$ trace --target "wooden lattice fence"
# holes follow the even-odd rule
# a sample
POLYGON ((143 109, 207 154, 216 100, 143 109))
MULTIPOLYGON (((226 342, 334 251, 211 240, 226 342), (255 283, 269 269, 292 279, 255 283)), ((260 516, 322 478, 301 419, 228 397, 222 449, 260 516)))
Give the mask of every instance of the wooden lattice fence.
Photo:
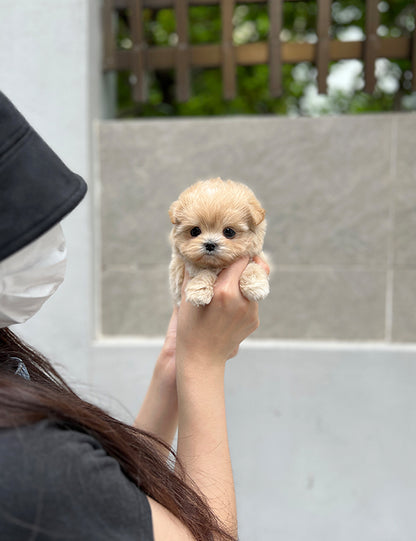
MULTIPOLYGON (((146 102, 148 95, 147 73, 155 70, 176 69, 176 96, 178 101, 187 101, 191 94, 191 68, 203 68, 222 67, 223 95, 225 99, 232 99, 237 95, 236 74, 236 65, 249 65, 268 64, 270 93, 274 98, 282 94, 282 64, 287 63, 293 64, 306 61, 315 63, 318 74, 318 89, 320 93, 326 93, 326 82, 330 62, 346 59, 362 59, 364 64, 365 92, 373 93, 376 84, 375 63, 377 58, 387 58, 391 60, 411 59, 412 87, 416 92, 416 27, 411 37, 382 38, 377 33, 379 22, 378 0, 366 0, 365 25, 365 41, 340 41, 330 38, 331 12, 331 0, 317 0, 317 43, 281 41, 283 3, 297 0, 245 0, 241 3, 234 0, 104 0, 104 70, 128 70, 134 75, 133 97, 136 102, 146 102), (267 4, 270 23, 268 41, 235 45, 233 41, 233 17, 235 5, 240 4, 267 4), (221 6, 222 33, 221 43, 191 45, 189 40, 188 6, 221 6), (143 24, 143 9, 156 9, 170 8, 175 10, 177 43, 170 47, 151 46, 146 42, 143 24), (130 50, 117 49, 117 11, 128 9, 132 46, 130 50)), ((412 0, 409 4, 416 8, 416 1, 412 0)))

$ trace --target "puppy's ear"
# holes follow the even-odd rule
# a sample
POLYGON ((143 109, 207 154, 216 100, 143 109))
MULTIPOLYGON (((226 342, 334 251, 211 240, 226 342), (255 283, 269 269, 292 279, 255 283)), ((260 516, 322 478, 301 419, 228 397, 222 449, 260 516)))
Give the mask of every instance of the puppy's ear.
POLYGON ((265 216, 265 211, 261 206, 257 200, 258 199, 253 199, 250 203, 249 211, 251 220, 254 226, 258 225, 264 220, 265 216))
POLYGON ((172 224, 177 225, 179 222, 179 212, 182 206, 179 200, 173 202, 170 207, 169 210, 169 216, 172 224))

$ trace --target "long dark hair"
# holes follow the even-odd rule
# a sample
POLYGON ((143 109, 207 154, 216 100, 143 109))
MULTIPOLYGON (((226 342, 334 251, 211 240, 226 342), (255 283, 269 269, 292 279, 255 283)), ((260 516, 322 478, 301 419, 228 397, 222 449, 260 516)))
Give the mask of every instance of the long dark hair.
POLYGON ((153 435, 117 420, 100 408, 82 399, 75 393, 44 356, 23 341, 9 329, 0 329, 0 428, 13 427, 34 423, 46 418, 62 421, 74 429, 86 432, 98 440, 109 455, 118 461, 123 471, 142 491, 165 507, 184 524, 198 541, 222 540, 236 541, 219 522, 196 487, 192 486, 176 456, 175 469, 166 461, 166 449, 173 453, 165 443, 153 435), (30 375, 29 382, 22 377, 16 376, 10 368, 11 357, 17 357, 24 362, 30 375))

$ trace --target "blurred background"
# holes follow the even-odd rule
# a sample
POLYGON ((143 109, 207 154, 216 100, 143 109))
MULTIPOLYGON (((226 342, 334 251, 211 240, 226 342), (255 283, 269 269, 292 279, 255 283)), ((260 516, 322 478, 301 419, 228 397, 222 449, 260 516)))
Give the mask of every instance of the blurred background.
POLYGON ((197 180, 217 175, 250 184, 267 211, 266 250, 274 261, 270 295, 261 305, 261 326, 227 368, 227 405, 242 541, 311 540, 409 541, 414 539, 416 484, 416 356, 416 41, 414 0, 385 1, 203 0, 0 0, 0 87, 69 166, 86 178, 90 187, 87 199, 63 222, 69 253, 67 280, 41 312, 18 331, 52 359, 79 391, 124 420, 132 420, 142 401, 171 311, 168 280, 170 222, 166 211, 182 189, 197 180))
MULTIPOLYGON (((371 111, 416 110, 412 69, 411 42, 406 43, 414 31, 414 4, 409 0, 370 2, 363 0, 344 0, 331 2, 278 0, 270 1, 234 2, 231 15, 232 21, 229 37, 237 57, 236 78, 238 93, 231 99, 223 100, 221 65, 210 60, 196 61, 197 51, 209 53, 209 45, 222 43, 223 34, 224 1, 189 2, 185 31, 186 41, 193 50, 193 67, 189 82, 193 93, 181 102, 175 99, 175 83, 178 73, 173 67, 148 73, 148 97, 145 103, 136 103, 132 97, 131 88, 137 81, 131 70, 119 69, 117 79, 117 113, 120 117, 241 114, 263 114, 272 113, 291 116, 313 116, 338 113, 359 113, 371 111), (375 57, 374 83, 370 93, 364 77, 365 44, 366 38, 372 32, 380 41, 375 48, 387 47, 375 57), (331 55, 327 60, 329 64, 326 90, 317 87, 317 45, 331 38, 331 55), (273 68, 263 44, 269 44, 273 36, 279 40, 271 47, 281 55, 280 92, 270 91, 269 77, 273 68)), ((154 50, 178 46, 179 41, 174 2, 156 0, 152 2, 143 1, 142 23, 143 41, 154 50), (153 5, 161 9, 144 8, 153 5)), ((117 1, 109 4, 119 8, 114 13, 117 51, 127 54, 133 50, 134 34, 129 14, 128 2, 117 1)))

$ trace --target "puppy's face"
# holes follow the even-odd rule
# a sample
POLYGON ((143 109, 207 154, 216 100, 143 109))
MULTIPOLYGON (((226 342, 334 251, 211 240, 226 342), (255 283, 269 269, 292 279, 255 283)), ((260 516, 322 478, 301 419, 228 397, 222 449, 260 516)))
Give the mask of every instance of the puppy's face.
POLYGON ((171 235, 171 240, 178 251, 186 260, 201 268, 221 268, 227 266, 239 257, 243 255, 253 256, 261 252, 265 230, 265 212, 251 190, 243 184, 219 179, 198 182, 183 192, 177 201, 172 204, 169 212, 173 227, 171 235))

